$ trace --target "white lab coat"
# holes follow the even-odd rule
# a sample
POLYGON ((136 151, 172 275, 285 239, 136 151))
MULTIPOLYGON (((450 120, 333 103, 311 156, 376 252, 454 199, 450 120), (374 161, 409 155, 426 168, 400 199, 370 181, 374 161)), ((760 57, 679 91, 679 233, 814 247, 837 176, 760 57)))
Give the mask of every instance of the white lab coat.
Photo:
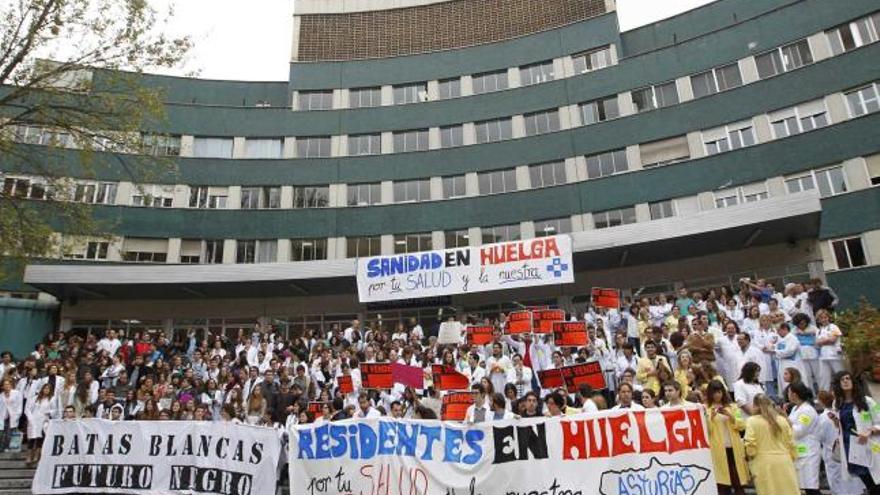
POLYGON ((60 388, 56 393, 54 399, 55 405, 53 409, 55 415, 52 419, 60 419, 66 406, 73 405, 74 403, 76 391, 76 387, 72 387, 68 389, 60 388))
POLYGON ((53 410, 55 406, 55 399, 45 399, 38 401, 35 399, 29 401, 25 413, 28 421, 27 428, 27 438, 30 439, 42 438, 49 420, 53 415, 53 410))
POLYGON ((800 489, 819 489, 819 476, 821 457, 819 434, 817 430, 818 420, 818 415, 813 406, 807 403, 802 403, 801 405, 793 407, 789 415, 789 419, 792 425, 793 437, 798 455, 795 464, 798 474, 800 489))
POLYGON ((780 337, 777 341, 776 346, 776 357, 778 364, 778 382, 780 394, 786 386, 783 380, 784 374, 784 370, 789 367, 797 368, 803 375, 803 370, 799 356, 800 346, 799 342, 793 332, 789 332, 784 338, 780 337))
MULTIPOLYGON (((843 476, 842 465, 839 460, 835 460, 832 454, 834 446, 838 439, 838 429, 828 415, 830 412, 826 411, 818 416, 817 432, 822 452, 821 456, 824 464, 831 494, 839 495, 862 495, 865 489, 864 485, 859 478, 852 476, 843 476)), ((841 454, 844 446, 841 445, 841 454)))
POLYGON ((0 432, 5 428, 5 422, 7 418, 11 429, 16 429, 19 425, 20 419, 23 412, 23 397, 20 391, 12 389, 8 395, 5 393, 0 393, 0 432))
MULTIPOLYGON (((870 397, 865 397, 868 408, 867 411, 860 411, 854 406, 852 412, 856 427, 856 432, 863 433, 870 431, 875 427, 880 427, 880 406, 870 397)), ((841 464, 844 479, 852 478, 848 471, 848 461, 843 442, 842 433, 838 431, 838 440, 841 445, 841 464)), ((880 484, 880 466, 878 466, 878 457, 875 453, 874 460, 874 466, 867 466, 872 474, 873 481, 880 484)), ((856 440, 853 437, 851 444, 856 440)), ((839 415, 839 411, 835 411, 839 415)))

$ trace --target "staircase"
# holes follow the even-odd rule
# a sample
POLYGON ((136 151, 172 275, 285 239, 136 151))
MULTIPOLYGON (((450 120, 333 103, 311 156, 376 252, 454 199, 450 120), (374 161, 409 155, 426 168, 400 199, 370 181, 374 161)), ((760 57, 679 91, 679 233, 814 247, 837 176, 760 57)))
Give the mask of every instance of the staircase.
POLYGON ((35 469, 26 467, 25 462, 25 452, 18 453, 0 453, 0 495, 30 495, 32 483, 35 473, 35 469))

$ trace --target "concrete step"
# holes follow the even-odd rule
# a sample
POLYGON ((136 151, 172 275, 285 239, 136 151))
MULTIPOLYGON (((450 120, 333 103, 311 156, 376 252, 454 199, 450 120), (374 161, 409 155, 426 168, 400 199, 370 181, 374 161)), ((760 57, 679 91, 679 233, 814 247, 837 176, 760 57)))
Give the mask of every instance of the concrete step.
POLYGON ((0 452, 0 460, 25 460, 26 452, 0 452))
POLYGON ((12 489, 0 489, 0 495, 32 495, 32 492, 30 488, 24 489, 14 488, 12 489))
POLYGON ((29 468, 23 469, 0 469, 0 479, 33 479, 35 473, 35 469, 29 468))
POLYGON ((6 460, 0 459, 0 470, 9 469, 26 469, 27 467, 24 460, 6 460))
POLYGON ((32 484, 32 476, 27 478, 20 478, 0 479, 0 489, 30 489, 32 484))

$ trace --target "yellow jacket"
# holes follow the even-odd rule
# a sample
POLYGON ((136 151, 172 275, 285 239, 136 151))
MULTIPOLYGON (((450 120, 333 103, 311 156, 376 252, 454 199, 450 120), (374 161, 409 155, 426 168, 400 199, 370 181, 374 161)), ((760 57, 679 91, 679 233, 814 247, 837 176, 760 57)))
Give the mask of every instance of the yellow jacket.
POLYGON ((779 436, 774 436, 767 421, 761 415, 755 415, 747 418, 744 445, 755 486, 758 495, 800 495, 798 478, 794 463, 796 456, 796 450, 792 435, 792 431, 787 419, 781 415, 776 418, 781 430, 779 436))
POLYGON ((708 426, 709 441, 716 479, 716 483, 729 486, 732 484, 728 466, 727 453, 724 443, 724 428, 729 434, 739 481, 743 486, 749 483, 749 475, 744 446, 741 435, 745 428, 745 422, 742 412, 735 403, 730 403, 723 410, 730 418, 726 421, 721 420, 722 414, 716 414, 714 408, 707 409, 709 419, 708 426))
POLYGON ((660 384, 658 378, 656 376, 648 376, 649 373, 658 369, 661 364, 671 370, 668 362, 665 357, 657 355, 659 356, 655 356, 654 361, 646 357, 640 358, 637 365, 636 376, 637 381, 646 389, 651 389, 655 394, 659 394, 660 388, 660 384))

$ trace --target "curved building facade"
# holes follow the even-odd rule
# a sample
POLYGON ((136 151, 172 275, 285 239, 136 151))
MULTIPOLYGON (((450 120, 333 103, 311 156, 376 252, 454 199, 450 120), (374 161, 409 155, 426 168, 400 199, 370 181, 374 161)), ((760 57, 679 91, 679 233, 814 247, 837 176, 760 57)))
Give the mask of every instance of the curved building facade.
MULTIPOLYGON (((648 294, 734 282, 741 276, 764 277, 778 284, 815 277, 826 278, 849 305, 863 295, 877 299, 880 280, 880 125, 880 14, 876 1, 770 0, 721 0, 657 23, 620 33, 613 0, 393 0, 297 0, 289 81, 257 83, 146 76, 143 83, 166 88, 168 121, 160 128, 143 131, 171 136, 155 139, 155 152, 175 156, 177 172, 149 185, 129 182, 118 162, 126 157, 102 154, 97 180, 74 178, 99 218, 114 226, 114 239, 82 239, 57 262, 32 264, 24 281, 61 299, 62 326, 71 329, 163 327, 231 331, 260 319, 293 329, 347 320, 355 315, 388 323, 450 307, 475 312, 496 312, 516 303, 553 303, 571 309, 587 300, 590 287, 619 287, 627 294, 648 294), (568 233, 574 244, 575 284, 460 296, 387 307, 359 305, 355 287, 355 258, 463 246, 568 233)), ((75 176, 77 151, 21 144, 69 166, 75 176)), ((31 195, 40 177, 5 173, 4 186, 31 195)), ((39 144, 40 129, 28 129, 22 141, 39 144)))

